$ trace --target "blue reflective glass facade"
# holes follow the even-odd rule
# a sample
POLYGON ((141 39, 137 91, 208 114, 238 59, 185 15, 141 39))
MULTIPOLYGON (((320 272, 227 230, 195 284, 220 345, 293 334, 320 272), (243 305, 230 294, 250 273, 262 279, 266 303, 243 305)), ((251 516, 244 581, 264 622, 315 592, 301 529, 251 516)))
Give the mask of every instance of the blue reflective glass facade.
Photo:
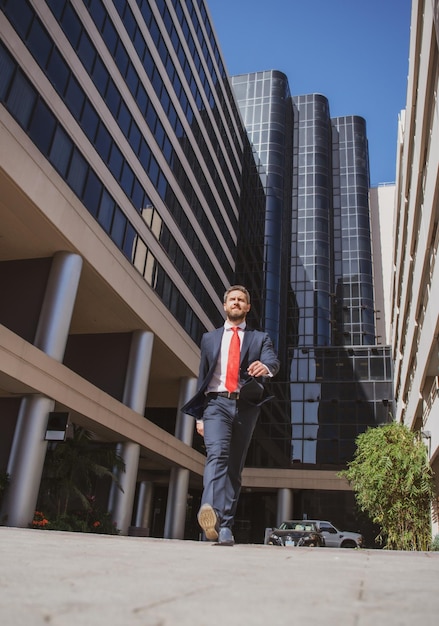
POLYGON ((331 130, 329 104, 325 97, 318 95, 310 95, 293 98, 294 115, 293 200, 292 214, 291 281, 296 301, 297 313, 296 320, 297 344, 305 346, 327 346, 332 344, 331 324, 332 292, 333 292, 332 267, 333 221, 331 130))
POLYGON ((322 94, 291 96, 287 79, 281 72, 269 71, 232 77, 232 83, 249 137, 260 160, 261 179, 266 193, 264 236, 265 325, 277 342, 283 365, 283 382, 271 383, 278 402, 264 410, 258 435, 250 450, 250 462, 255 465, 284 466, 303 464, 316 467, 343 466, 354 454, 356 436, 371 426, 390 420, 392 401, 392 371, 389 347, 376 346, 370 230, 368 149, 365 119, 354 116, 331 118, 329 100, 322 94))
POLYGON ((276 349, 280 352, 285 344, 286 308, 286 297, 288 292, 285 271, 284 254, 290 235, 291 181, 291 122, 292 118, 291 101, 288 82, 284 74, 276 70, 232 77, 232 84, 249 138, 257 154, 261 179, 266 194, 264 229, 264 279, 263 294, 264 306, 263 325, 272 338, 276 349))
POLYGON ((334 289, 335 293, 334 310, 335 315, 334 340, 337 345, 375 345, 375 323, 373 277, 370 236, 368 151, 365 119, 358 117, 351 116, 332 119, 332 127, 334 199, 334 289))

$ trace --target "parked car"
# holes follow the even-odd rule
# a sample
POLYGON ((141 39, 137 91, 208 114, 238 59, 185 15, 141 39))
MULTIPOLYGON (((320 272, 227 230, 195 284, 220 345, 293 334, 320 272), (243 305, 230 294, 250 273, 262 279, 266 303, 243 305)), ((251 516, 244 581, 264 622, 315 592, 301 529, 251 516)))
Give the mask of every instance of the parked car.
POLYGON ((314 523, 319 532, 324 536, 326 547, 347 548, 360 548, 365 547, 364 537, 360 533, 347 531, 339 531, 330 521, 314 520, 308 520, 306 521, 314 523))
POLYGON ((290 521, 285 521, 277 528, 272 530, 268 537, 267 542, 268 545, 286 546, 293 546, 322 547, 326 544, 323 535, 319 532, 315 522, 304 520, 292 520, 290 521))

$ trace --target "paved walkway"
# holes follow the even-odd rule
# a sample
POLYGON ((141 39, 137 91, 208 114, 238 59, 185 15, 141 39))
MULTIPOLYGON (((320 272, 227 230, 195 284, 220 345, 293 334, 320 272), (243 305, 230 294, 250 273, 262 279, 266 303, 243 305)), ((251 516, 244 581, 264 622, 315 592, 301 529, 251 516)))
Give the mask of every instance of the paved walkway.
POLYGON ((0 527, 0 625, 10 626, 278 626, 299 624, 305 626, 436 626, 439 618, 439 552, 422 553, 320 548, 283 548, 265 545, 240 545, 222 547, 202 542, 85 534, 0 527))

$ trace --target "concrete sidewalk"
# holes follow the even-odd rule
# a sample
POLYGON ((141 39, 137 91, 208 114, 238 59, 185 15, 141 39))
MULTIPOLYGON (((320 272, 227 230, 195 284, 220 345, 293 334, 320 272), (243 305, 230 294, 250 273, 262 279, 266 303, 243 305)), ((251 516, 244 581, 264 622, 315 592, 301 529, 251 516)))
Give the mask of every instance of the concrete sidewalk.
POLYGON ((252 625, 281 626, 301 623, 305 626, 414 626, 432 626, 437 624, 439 613, 439 552, 424 553, 320 548, 283 548, 256 544, 222 547, 200 542, 85 534, 0 527, 0 623, 5 626, 187 626, 243 626, 252 625))

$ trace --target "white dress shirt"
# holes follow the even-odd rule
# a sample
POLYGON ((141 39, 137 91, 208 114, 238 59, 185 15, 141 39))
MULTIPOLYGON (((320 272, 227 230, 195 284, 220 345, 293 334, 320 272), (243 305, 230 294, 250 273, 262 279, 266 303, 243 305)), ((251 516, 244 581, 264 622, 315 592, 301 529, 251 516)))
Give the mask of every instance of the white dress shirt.
MULTIPOLYGON (((229 348, 231 339, 233 334, 232 330, 232 326, 227 320, 224 325, 224 330, 222 338, 221 348, 218 360, 211 380, 207 389, 207 393, 214 392, 220 392, 227 391, 225 384, 229 348)), ((238 333, 241 349, 244 336, 244 330, 246 326, 246 322, 242 322, 238 327, 238 333)), ((238 390, 240 388, 238 384, 238 390)))

